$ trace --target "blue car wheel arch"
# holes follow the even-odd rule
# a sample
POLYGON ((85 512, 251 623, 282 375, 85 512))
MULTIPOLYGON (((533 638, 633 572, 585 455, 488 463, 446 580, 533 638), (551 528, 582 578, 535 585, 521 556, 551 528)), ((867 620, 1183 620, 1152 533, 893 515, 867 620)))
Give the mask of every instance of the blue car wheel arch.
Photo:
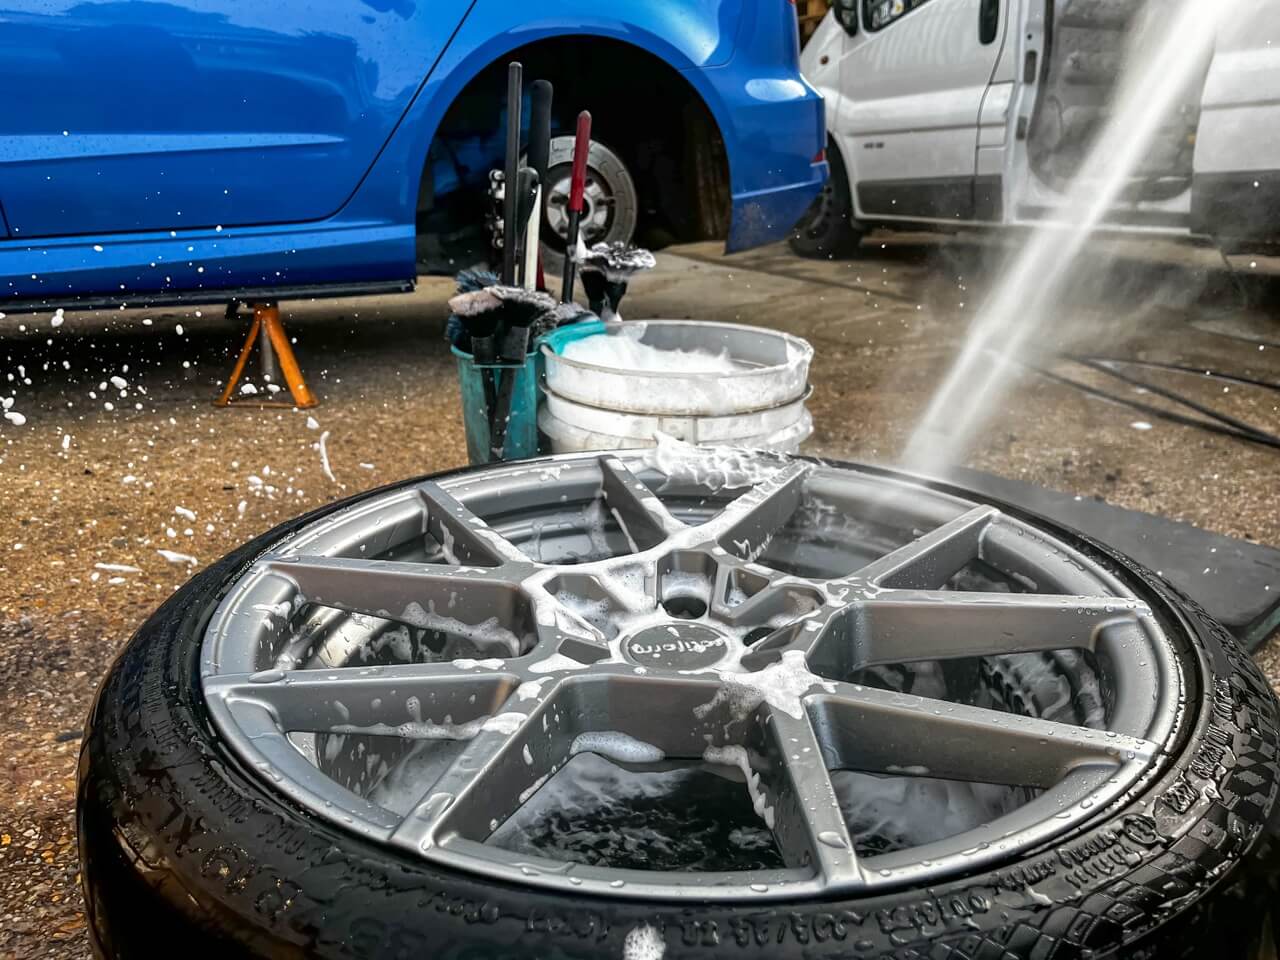
MULTIPOLYGON (((413 283, 418 189, 429 149, 450 106, 485 69, 551 42, 642 51, 656 66, 682 78, 711 117, 724 144, 733 209, 727 245, 734 250, 781 238, 816 194, 826 175, 821 101, 799 75, 794 10, 785 0, 629 0, 605 13, 578 0, 539 4, 535 12, 513 0, 340 0, 319 6, 299 0, 249 6, 232 0, 13 0, 0 15, 0 83, 13 94, 0 116, 0 304, 156 302, 167 299, 226 299, 239 291, 402 289, 413 283)), ((569 108, 576 93, 611 78, 575 75, 569 62, 557 88, 558 102, 569 108)), ((672 108, 669 103, 617 104, 620 115, 672 108)), ((496 131, 501 103, 492 104, 496 131)))

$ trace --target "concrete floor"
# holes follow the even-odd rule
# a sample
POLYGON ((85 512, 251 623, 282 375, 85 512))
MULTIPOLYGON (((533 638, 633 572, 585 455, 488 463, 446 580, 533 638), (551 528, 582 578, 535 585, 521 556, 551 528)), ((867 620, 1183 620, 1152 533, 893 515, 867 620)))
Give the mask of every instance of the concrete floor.
MULTIPOLYGON (((288 304, 288 325, 310 383, 324 401, 314 412, 210 407, 244 332, 217 308, 73 315, 55 329, 49 316, 6 319, 2 344, 12 408, 26 423, 0 423, 0 738, 0 956, 85 957, 72 817, 75 764, 85 714, 107 662, 146 616, 191 573, 253 535, 308 509, 372 486, 462 464, 466 459, 452 363, 441 338, 450 282, 426 278, 412 297, 288 304), (191 557, 166 560, 160 549, 191 557)), ((712 244, 666 251, 655 274, 637 281, 623 311, 627 317, 695 317, 781 327, 810 339, 818 351, 812 373, 815 434, 807 450, 824 456, 892 462, 953 354, 1001 259, 1018 241, 893 235, 868 241, 856 260, 798 261, 781 246, 723 259, 712 244)), ((1230 535, 1280 546, 1280 452, 1137 412, 1026 372, 967 457, 971 466, 1191 522, 1230 535)), ((1236 260, 1255 305, 1246 307, 1216 253, 1164 244, 1098 241, 1093 261, 1056 316, 1041 319, 1037 364, 1163 407, 1161 400, 1061 363, 1062 352, 1176 363, 1280 383, 1280 328, 1275 263, 1236 260)), ((1196 376, 1138 372, 1265 429, 1280 434, 1280 393, 1196 376)), ((1274 683, 1280 680, 1275 642, 1260 655, 1274 683)))

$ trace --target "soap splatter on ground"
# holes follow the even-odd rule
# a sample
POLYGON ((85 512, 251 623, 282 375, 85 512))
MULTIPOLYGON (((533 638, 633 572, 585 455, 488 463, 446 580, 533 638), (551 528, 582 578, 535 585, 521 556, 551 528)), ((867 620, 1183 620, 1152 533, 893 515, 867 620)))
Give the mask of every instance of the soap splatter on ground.
POLYGON ((323 401, 311 412, 253 407, 219 410, 210 405, 244 335, 243 326, 222 320, 222 310, 68 314, 55 332, 44 316, 5 319, 0 371, 27 374, 0 387, 25 414, 26 423, 0 425, 0 711, 0 957, 88 957, 82 914, 73 818, 75 768, 87 709, 108 662, 150 613, 191 575, 248 539, 298 514, 370 487, 466 463, 453 363, 441 344, 445 301, 428 281, 421 296, 372 304, 355 301, 306 304, 285 313, 308 383, 323 401))

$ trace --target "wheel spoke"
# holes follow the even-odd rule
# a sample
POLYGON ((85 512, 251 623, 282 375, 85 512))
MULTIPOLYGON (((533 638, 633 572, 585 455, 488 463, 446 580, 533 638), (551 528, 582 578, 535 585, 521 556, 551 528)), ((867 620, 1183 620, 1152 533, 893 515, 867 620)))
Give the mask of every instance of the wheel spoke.
POLYGON ((673 534, 686 528, 685 524, 672 516, 660 499, 616 457, 603 457, 599 460, 602 478, 602 490, 605 503, 637 549, 644 550, 660 544, 673 534))
POLYGON ((991 507, 980 507, 969 511, 882 557, 852 574, 848 579, 867 581, 885 587, 909 589, 938 589, 961 568, 978 557, 982 535, 998 511, 991 507))
POLYGON ((770 741, 778 771, 769 786, 774 795, 774 835, 789 866, 796 867, 810 866, 828 883, 850 883, 860 877, 852 840, 838 802, 822 749, 807 714, 797 718, 782 710, 770 709, 769 714, 770 741))
POLYGON ((527 564, 530 560, 515 545, 498 534, 469 509, 435 482, 426 482, 416 488, 427 510, 427 529, 440 542, 450 563, 495 566, 505 563, 527 564))
POLYGON ((568 715, 548 709, 548 703, 514 696, 494 715, 482 723, 480 730, 434 784, 426 785, 422 798, 391 835, 391 842, 421 852, 456 835, 473 840, 482 840, 530 798, 568 758, 570 739, 567 731, 568 715), (545 731, 539 717, 547 721, 545 731))
POLYGON ((907 590, 886 592, 859 602, 853 616, 853 669, 883 663, 960 658, 1067 649, 1093 649, 1101 632, 1111 624, 1134 622, 1147 608, 1119 598, 907 590))
POLYGON ((234 714, 239 703, 248 702, 266 707, 274 716, 279 727, 286 732, 355 733, 398 736, 409 739, 449 739, 473 735, 480 719, 489 715, 512 692, 516 678, 498 661, 460 661, 451 663, 297 670, 219 676, 205 680, 205 697, 221 699, 234 714))
POLYGON ((814 584, 792 578, 786 574, 754 564, 744 564, 736 560, 721 562, 713 584, 713 608, 718 617, 731 624, 750 624, 775 627, 783 625, 784 621, 804 615, 824 605, 825 596, 814 584))
POLYGON ((750 562, 763 552, 772 538, 787 522, 800 504, 805 480, 811 468, 806 462, 793 461, 753 488, 732 501, 699 531, 718 545, 750 562))
POLYGON ((324 557, 275 558, 267 562, 271 570, 292 580, 306 601, 462 637, 480 648, 492 648, 507 656, 517 656, 524 644, 525 601, 516 571, 510 566, 511 580, 501 575, 496 568, 463 569, 430 564, 324 557))
POLYGON ((1150 742, 1103 731, 843 683, 835 685, 835 693, 817 693, 811 699, 821 738, 836 755, 833 767, 889 774, 911 773, 935 778, 1049 789, 1074 769, 1088 766, 1117 767, 1131 760, 1149 760, 1159 749, 1150 742))

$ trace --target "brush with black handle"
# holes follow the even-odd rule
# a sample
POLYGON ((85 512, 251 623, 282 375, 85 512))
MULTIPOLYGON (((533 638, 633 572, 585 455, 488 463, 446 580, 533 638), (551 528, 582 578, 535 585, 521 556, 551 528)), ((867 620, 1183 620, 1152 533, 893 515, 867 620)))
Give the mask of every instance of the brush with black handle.
MULTIPOLYGON (((536 241, 536 229, 531 233, 521 230, 516 247, 519 258, 523 263, 523 286, 495 288, 495 292, 506 306, 498 322, 500 362, 510 367, 502 371, 491 413, 490 427, 491 457, 495 462, 503 459, 515 381, 525 363, 529 342, 531 325, 555 302, 550 297, 533 290, 531 284, 536 278, 536 256, 531 270, 529 252, 536 241), (518 296, 516 290, 529 296, 518 296)), ((525 227, 537 212, 537 199, 540 194, 537 173, 529 167, 522 167, 517 178, 517 223, 525 227)))
POLYGON ((503 257, 502 280, 505 285, 514 285, 516 281, 516 238, 518 233, 517 220, 517 198, 515 189, 520 163, 523 67, 519 62, 511 62, 508 71, 507 115, 507 133, 504 169, 503 238, 503 257))
POLYGON ((545 80, 537 80, 531 86, 531 118, 529 135, 528 164, 537 175, 539 187, 538 199, 528 222, 526 246, 526 268, 523 285, 527 288, 545 290, 546 286, 541 267, 540 232, 544 220, 548 186, 547 175, 550 159, 551 126, 553 97, 553 85, 545 80))

